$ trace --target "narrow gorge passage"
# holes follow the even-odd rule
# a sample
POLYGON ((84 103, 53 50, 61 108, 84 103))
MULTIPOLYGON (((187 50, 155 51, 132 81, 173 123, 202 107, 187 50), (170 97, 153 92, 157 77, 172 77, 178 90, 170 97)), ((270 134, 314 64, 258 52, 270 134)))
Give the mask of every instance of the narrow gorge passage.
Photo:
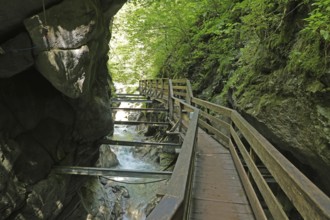
MULTIPOLYGON (((119 185, 126 188, 130 197, 123 202, 123 210, 126 212, 122 215, 124 220, 142 220, 146 218, 145 210, 153 199, 155 198, 157 191, 167 182, 164 180, 160 180, 140 178, 135 178, 115 177, 112 184, 119 185)), ((152 171, 159 170, 162 168, 156 163, 152 163, 141 159, 137 152, 136 148, 131 146, 121 146, 111 145, 111 150, 116 154, 119 164, 116 168, 121 169, 126 169, 144 171, 152 171)), ((135 141, 145 141, 146 139, 142 132, 138 132, 137 126, 127 125, 115 125, 114 132, 112 139, 116 140, 135 141)), ((119 110, 114 117, 116 121, 136 120, 139 114, 135 114, 125 111, 119 110)), ((135 104, 122 101, 119 107, 124 108, 141 107, 141 105, 137 106, 135 104)))

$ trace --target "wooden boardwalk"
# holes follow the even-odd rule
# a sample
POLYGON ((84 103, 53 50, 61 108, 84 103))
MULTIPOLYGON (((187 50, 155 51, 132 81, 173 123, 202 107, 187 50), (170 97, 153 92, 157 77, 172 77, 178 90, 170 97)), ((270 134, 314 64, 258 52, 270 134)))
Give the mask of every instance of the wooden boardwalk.
POLYGON ((232 220, 238 219, 245 220, 255 219, 245 194, 244 190, 237 172, 229 150, 225 148, 206 133, 200 129, 198 131, 198 142, 196 152, 195 172, 192 193, 192 202, 190 210, 190 215, 188 219, 209 220, 215 219, 232 220))

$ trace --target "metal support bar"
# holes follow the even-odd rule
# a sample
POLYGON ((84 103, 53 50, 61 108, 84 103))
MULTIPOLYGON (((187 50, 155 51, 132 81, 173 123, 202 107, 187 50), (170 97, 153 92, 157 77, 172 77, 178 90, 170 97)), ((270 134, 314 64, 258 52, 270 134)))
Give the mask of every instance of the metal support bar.
POLYGON ((180 146, 182 145, 179 143, 167 143, 149 142, 143 142, 131 141, 117 140, 105 139, 100 141, 99 140, 99 144, 107 144, 114 145, 131 146, 140 146, 144 145, 161 146, 171 146, 175 147, 180 146))
POLYGON ((113 99, 110 101, 115 102, 124 102, 139 103, 150 103, 154 102, 152 100, 138 99, 113 99))
POLYGON ((124 110, 122 111, 139 111, 152 112, 150 113, 155 112, 167 112, 168 110, 169 109, 159 108, 124 108, 116 107, 112 107, 110 108, 114 111, 124 110))
POLYGON ((121 96, 128 97, 144 97, 144 95, 136 94, 126 94, 120 93, 122 94, 116 94, 117 97, 123 97, 121 96))
POLYGON ((135 125, 146 124, 154 126, 167 126, 170 124, 167 122, 156 122, 140 121, 114 121, 114 124, 125 125, 135 125))
POLYGON ((136 170, 120 169, 122 170, 106 168, 88 167, 63 166, 57 166, 55 167, 54 167, 53 171, 58 174, 80 175, 97 176, 102 176, 123 177, 145 178, 150 178, 163 179, 170 178, 172 174, 172 172, 166 171, 140 171, 136 170))

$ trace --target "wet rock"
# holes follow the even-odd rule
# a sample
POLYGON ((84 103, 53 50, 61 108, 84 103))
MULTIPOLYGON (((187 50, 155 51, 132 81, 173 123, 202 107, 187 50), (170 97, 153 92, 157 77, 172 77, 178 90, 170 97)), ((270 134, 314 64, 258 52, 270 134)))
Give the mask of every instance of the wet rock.
POLYGON ((25 185, 17 179, 13 167, 18 158, 20 153, 17 148, 17 144, 13 141, 9 140, 7 143, 1 142, 0 145, 0 205, 1 209, 0 213, 3 219, 7 217, 15 210, 23 205, 25 197, 26 192, 25 185))
POLYGON ((70 219, 91 219, 95 220, 98 219, 111 220, 120 219, 123 212, 122 208, 123 192, 123 188, 119 186, 115 189, 111 186, 102 186, 97 178, 90 178, 87 182, 79 191, 79 200, 80 202, 78 206, 75 210, 72 211, 68 217, 70 219))
POLYGON ((101 145, 100 150, 99 149, 100 155, 97 164, 98 167, 102 167, 107 168, 113 167, 119 165, 119 162, 115 153, 112 151, 110 146, 108 145, 101 145))

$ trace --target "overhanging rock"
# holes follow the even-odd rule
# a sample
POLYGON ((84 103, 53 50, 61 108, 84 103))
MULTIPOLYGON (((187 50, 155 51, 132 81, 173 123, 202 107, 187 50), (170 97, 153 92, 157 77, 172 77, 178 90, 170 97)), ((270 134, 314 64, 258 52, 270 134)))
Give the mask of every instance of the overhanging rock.
POLYGON ((37 50, 36 55, 36 67, 45 78, 51 82, 53 86, 65 95, 71 98, 77 98, 88 92, 92 84, 93 66, 96 63, 93 60, 94 54, 89 54, 93 51, 98 51, 98 46, 97 39, 104 29, 103 25, 102 14, 97 6, 98 1, 82 0, 67 0, 49 9, 44 13, 42 12, 24 21, 25 26, 28 31, 37 50))

